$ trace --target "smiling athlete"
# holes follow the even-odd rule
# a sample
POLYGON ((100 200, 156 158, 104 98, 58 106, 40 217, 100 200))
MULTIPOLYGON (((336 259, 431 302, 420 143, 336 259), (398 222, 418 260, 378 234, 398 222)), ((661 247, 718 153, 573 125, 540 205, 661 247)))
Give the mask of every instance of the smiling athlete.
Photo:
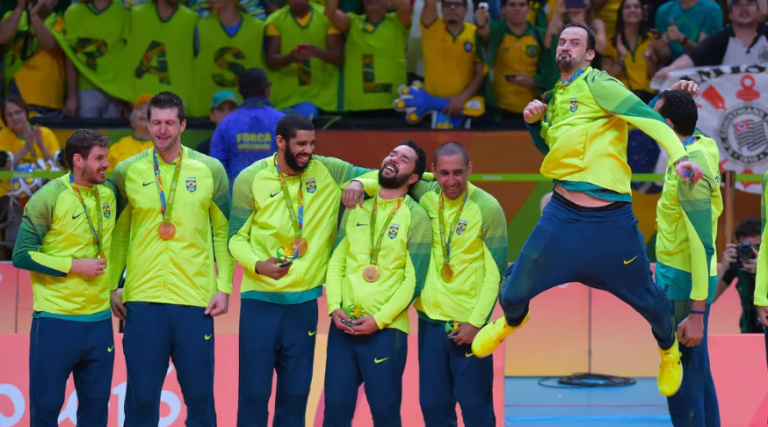
MULTIPOLYGON (((230 227, 229 250, 244 269, 241 292, 238 426, 267 425, 269 403, 273 381, 273 371, 277 373, 274 425, 305 427, 306 409, 313 374, 314 352, 318 319, 317 299, 322 295, 326 271, 337 229, 342 191, 350 180, 374 170, 357 167, 338 159, 314 155, 315 133, 313 124, 301 115, 289 114, 280 119, 276 129, 278 152, 274 155, 258 161, 242 171, 236 179, 233 190, 233 209, 230 227)), ((344 191, 354 193, 354 200, 362 198, 362 184, 344 191)))
POLYGON ((76 423, 83 426, 106 426, 114 360, 114 343, 109 304, 109 276, 105 273, 107 265, 105 256, 109 253, 115 224, 116 192, 111 182, 105 180, 109 142, 104 134, 89 130, 77 130, 66 141, 65 156, 71 172, 48 183, 35 193, 26 205, 13 256, 13 267, 30 271, 34 301, 32 328, 30 334, 30 427, 55 427, 64 401, 67 382, 72 373, 79 402, 76 423))
POLYGON ((380 188, 376 196, 365 201, 362 208, 345 211, 337 241, 328 269, 327 286, 328 313, 334 321, 329 332, 325 380, 325 427, 345 427, 351 425, 357 402, 357 391, 363 383, 375 427, 401 427, 402 378, 407 356, 407 335, 409 331, 408 307, 423 287, 428 268, 432 234, 428 216, 424 209, 407 194, 411 186, 420 179, 426 169, 426 153, 412 141, 406 141, 392 150, 382 163, 378 178, 380 188))
POLYGON ((659 347, 661 361, 657 382, 661 394, 672 397, 680 387, 683 375, 673 316, 665 293, 653 281, 645 247, 631 205, 631 171, 627 163, 627 123, 631 123, 656 140, 667 152, 677 174, 694 183, 702 177, 702 171, 698 164, 688 160, 687 151, 674 132, 660 116, 608 74, 589 67, 595 55, 595 34, 585 25, 572 23, 565 26, 559 37, 556 59, 562 78, 554 90, 545 95, 545 103, 535 100, 526 107, 524 115, 535 145, 545 156, 540 172, 555 183, 553 196, 517 258, 501 297, 505 317, 482 329, 471 346, 476 356, 483 357, 492 353, 506 337, 521 327, 529 319, 529 301, 538 294, 562 283, 577 282, 612 293, 631 306, 649 322, 659 347))

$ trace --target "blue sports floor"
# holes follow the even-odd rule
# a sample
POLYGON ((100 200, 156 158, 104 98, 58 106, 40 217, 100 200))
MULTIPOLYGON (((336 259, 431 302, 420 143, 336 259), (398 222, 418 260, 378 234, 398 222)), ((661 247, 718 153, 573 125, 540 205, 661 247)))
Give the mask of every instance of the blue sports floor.
MULTIPOLYGON (((621 387, 585 388, 548 388, 538 384, 540 378, 528 377, 507 377, 505 381, 505 426, 521 427, 525 426, 542 427, 588 427, 633 426, 668 427, 672 426, 667 410, 666 399, 658 392, 655 378, 635 378, 637 384, 621 387)), ((557 379, 546 380, 545 384, 557 386, 557 379)))

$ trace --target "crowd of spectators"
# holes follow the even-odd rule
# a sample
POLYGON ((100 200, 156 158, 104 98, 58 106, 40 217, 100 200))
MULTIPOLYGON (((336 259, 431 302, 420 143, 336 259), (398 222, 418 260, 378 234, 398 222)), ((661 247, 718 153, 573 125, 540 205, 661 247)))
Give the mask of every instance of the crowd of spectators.
POLYGON ((559 30, 568 22, 588 23, 597 32, 597 59, 594 64, 618 78, 643 98, 653 97, 650 80, 669 71, 692 66, 768 61, 768 30, 763 22, 767 14, 766 0, 540 0, 491 0, 473 5, 472 0, 324 0, 186 0, 90 0, 61 4, 71 0, 17 0, 16 7, 4 13, 0 27, 0 43, 3 47, 3 98, 22 98, 32 115, 47 117, 109 118, 129 117, 138 97, 168 89, 181 95, 188 104, 190 117, 209 118, 211 98, 221 90, 236 91, 240 74, 248 68, 263 68, 272 84, 269 101, 278 111, 294 111, 312 118, 322 114, 391 118, 399 87, 420 80, 428 94, 449 100, 444 112, 458 116, 469 99, 478 95, 484 97, 486 114, 478 122, 488 126, 503 125, 506 119, 516 120, 526 104, 556 83, 559 77, 553 58, 559 30))

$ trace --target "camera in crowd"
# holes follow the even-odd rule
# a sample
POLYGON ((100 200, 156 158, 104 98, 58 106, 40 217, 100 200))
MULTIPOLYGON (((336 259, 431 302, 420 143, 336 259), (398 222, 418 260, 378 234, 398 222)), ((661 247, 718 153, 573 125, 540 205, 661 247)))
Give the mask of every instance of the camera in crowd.
POLYGON ((757 258, 753 250, 754 249, 755 251, 759 250, 759 245, 752 244, 748 240, 744 240, 744 241, 736 246, 737 255, 739 260, 751 260, 757 258))
POLYGON ((755 252, 752 250, 759 251, 760 245, 758 244, 753 244, 748 240, 744 240, 736 246, 737 260, 732 267, 739 269, 743 268, 743 260, 752 260, 756 258, 755 252))

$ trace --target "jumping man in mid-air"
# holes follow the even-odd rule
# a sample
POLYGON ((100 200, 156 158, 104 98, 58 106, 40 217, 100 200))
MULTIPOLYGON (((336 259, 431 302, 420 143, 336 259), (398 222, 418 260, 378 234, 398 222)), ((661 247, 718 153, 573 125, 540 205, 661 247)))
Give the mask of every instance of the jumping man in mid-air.
POLYGON ((540 169, 543 175, 554 180, 555 185, 552 200, 545 208, 541 218, 523 247, 513 267, 510 278, 500 298, 506 316, 483 328, 475 338, 472 349, 476 357, 484 357, 492 353, 508 335, 514 332, 529 319, 529 301, 540 293, 561 283, 576 282, 610 292, 631 306, 650 323, 660 349, 661 359, 658 380, 659 391, 666 396, 673 396, 680 387, 683 375, 675 329, 675 322, 665 292, 653 282, 644 243, 631 207, 631 171, 627 163, 627 121, 656 140, 668 153, 677 174, 695 182, 702 177, 701 167, 687 159, 687 151, 674 132, 659 115, 608 74, 591 68, 590 63, 595 55, 595 36, 591 29, 581 24, 568 24, 560 34, 556 57, 562 79, 554 89, 545 95, 545 104, 535 99, 524 109, 524 117, 537 147, 546 156, 540 169))

